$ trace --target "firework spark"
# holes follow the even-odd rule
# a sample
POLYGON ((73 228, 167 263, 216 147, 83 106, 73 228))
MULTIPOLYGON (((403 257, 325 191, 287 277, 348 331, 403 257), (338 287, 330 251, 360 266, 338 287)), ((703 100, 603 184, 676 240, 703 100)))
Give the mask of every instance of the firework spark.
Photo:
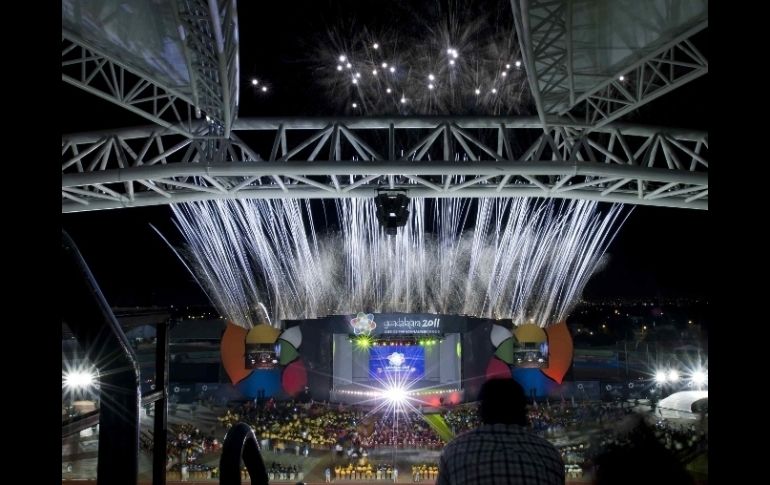
POLYGON ((614 205, 601 212, 596 202, 499 198, 474 200, 460 199, 412 199, 408 224, 395 236, 386 236, 376 217, 376 207, 373 199, 347 199, 335 201, 338 230, 316 234, 314 218, 325 205, 314 205, 308 200, 264 200, 196 202, 172 206, 176 224, 188 244, 184 256, 221 314, 238 325, 249 327, 264 321, 263 302, 275 320, 312 318, 359 312, 421 312, 470 315, 498 319, 512 319, 515 324, 534 323, 544 326, 563 320, 575 304, 619 226, 620 206, 614 205))
POLYGON ((322 39, 312 57, 313 79, 324 88, 329 102, 339 110, 353 114, 508 114, 528 111, 528 88, 509 8, 490 8, 479 3, 450 2, 446 9, 439 4, 411 5, 394 18, 399 19, 398 27, 384 28, 377 32, 342 21, 322 39))

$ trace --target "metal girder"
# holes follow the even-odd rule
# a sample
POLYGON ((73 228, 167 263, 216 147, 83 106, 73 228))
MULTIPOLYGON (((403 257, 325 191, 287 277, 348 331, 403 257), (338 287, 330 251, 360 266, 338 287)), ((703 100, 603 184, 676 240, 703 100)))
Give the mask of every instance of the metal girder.
POLYGON ((112 55, 90 44, 72 32, 62 29, 62 80, 89 93, 116 104, 173 132, 192 138, 208 134, 229 137, 232 125, 237 115, 238 81, 238 44, 236 4, 234 0, 178 0, 178 13, 190 77, 190 86, 186 88, 171 88, 140 69, 128 66, 112 55), (205 114, 207 123, 197 122, 205 114))
POLYGON ((631 66, 617 76, 602 83, 594 90, 581 96, 570 104, 570 109, 559 113, 579 120, 594 127, 600 127, 681 86, 708 73, 708 62, 689 40, 685 39, 680 42, 667 47, 656 55, 650 56, 631 66))
POLYGON ((173 132, 189 137, 199 136, 206 133, 206 126, 194 120, 196 110, 190 96, 163 86, 158 82, 126 66, 95 48, 87 45, 81 40, 77 40, 62 32, 62 80, 89 93, 116 104, 173 132))
POLYGON ((708 209, 708 134, 700 132, 611 123, 587 133, 583 124, 553 119, 546 130, 535 118, 394 118, 300 119, 238 119, 231 139, 191 139, 151 127, 72 135, 62 139, 62 212, 71 212, 155 205, 202 200, 257 198, 326 198, 373 197, 380 188, 404 189, 413 197, 489 197, 522 196, 586 199, 633 204, 708 209))
POLYGON ((556 114, 582 121, 592 129, 604 125, 701 76, 708 73, 708 61, 688 39, 708 26, 707 17, 654 49, 640 49, 632 62, 626 62, 606 72, 579 74, 592 77, 590 89, 576 90, 575 77, 578 73, 574 64, 575 46, 573 18, 573 8, 586 8, 587 3, 570 0, 511 0, 517 33, 533 98, 542 122, 546 125, 546 116, 556 114))
POLYGON ((193 83, 193 91, 197 106, 215 121, 216 134, 228 137, 237 114, 239 82, 238 31, 236 4, 235 0, 177 0, 180 20, 185 28, 185 43, 187 50, 193 83))

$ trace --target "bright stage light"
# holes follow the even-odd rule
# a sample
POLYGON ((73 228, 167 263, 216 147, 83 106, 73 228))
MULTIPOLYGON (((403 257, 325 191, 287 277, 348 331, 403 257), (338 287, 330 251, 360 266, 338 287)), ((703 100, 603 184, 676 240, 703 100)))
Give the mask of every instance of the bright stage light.
POLYGON ((666 372, 661 370, 662 371, 657 371, 655 375, 655 381, 659 383, 664 383, 668 380, 668 376, 666 372))
POLYGON ((673 369, 668 372, 668 380, 672 382, 677 382, 679 379, 679 374, 677 370, 673 369))
POLYGON ((394 73, 395 71, 395 67, 390 67, 390 69, 389 69, 391 73, 394 73))
POLYGON ((63 380, 65 386, 71 389, 85 389, 93 385, 96 377, 92 372, 84 371, 72 371, 65 374, 63 380))
POLYGON ((622 75, 620 75, 618 79, 620 80, 618 81, 622 81, 621 82, 625 80, 625 77, 622 75))
POLYGON ((521 61, 518 60, 515 63, 515 65, 518 69, 521 65, 521 61))
POLYGON ((379 48, 379 44, 375 42, 372 47, 373 47, 373 49, 377 50, 379 48))
POLYGON ((268 90, 267 86, 264 86, 261 88, 262 92, 267 92, 268 90))
POLYGON ((481 93, 480 89, 475 89, 475 94, 478 95, 481 93))
POLYGON ((692 382, 695 384, 701 385, 706 383, 708 378, 707 373, 703 371, 699 370, 700 371, 694 371, 691 377, 692 382))
POLYGON ((452 59, 450 59, 449 62, 450 65, 455 65, 455 61, 452 59))
POLYGON ((433 90, 434 89, 434 85, 432 84, 428 84, 428 88, 429 90, 433 90))
POLYGON ((433 74, 429 74, 428 79, 431 81, 435 80, 435 76, 433 74))
POLYGON ((338 71, 342 71, 343 69, 344 68, 340 65, 337 65, 337 69, 338 71))
MULTIPOLYGON (((355 344, 358 349, 363 350, 370 348, 374 342, 372 338, 368 336, 363 335, 355 338, 355 344)), ((357 104, 353 102, 353 107, 356 108, 357 104)))
POLYGON ((339 57, 339 61, 341 62, 345 62, 347 59, 345 55, 340 55, 339 57))
POLYGON ((385 62, 384 61, 381 65, 382 68, 385 69, 388 67, 388 64, 385 62))
POLYGON ((406 98, 402 97, 400 100, 401 103, 404 104, 407 102, 406 98))
POLYGON ((387 88, 386 91, 386 93, 390 94, 392 92, 391 88, 387 88))
POLYGON ((258 80, 256 78, 252 78, 251 83, 253 86, 257 86, 258 84, 258 80))
POLYGON ((397 404, 405 402, 407 398, 407 393, 405 389, 398 387, 391 387, 382 392, 382 397, 391 402, 397 404))

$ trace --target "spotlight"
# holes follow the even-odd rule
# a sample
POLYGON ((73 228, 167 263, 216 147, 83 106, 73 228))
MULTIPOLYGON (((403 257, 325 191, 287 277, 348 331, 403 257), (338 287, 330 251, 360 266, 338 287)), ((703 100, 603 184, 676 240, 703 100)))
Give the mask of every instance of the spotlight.
POLYGON ((373 47, 373 49, 377 50, 379 48, 379 44, 375 42, 372 47, 373 47))
POLYGON ((625 79, 626 78, 622 75, 620 75, 618 79, 619 79, 619 81, 623 82, 625 79))
POLYGON ((674 369, 673 369, 668 372, 668 380, 672 382, 676 382, 678 381, 680 376, 679 375, 678 371, 674 369))
POLYGON ((708 378, 707 373, 701 370, 699 370, 694 372, 691 376, 691 380, 694 384, 699 385, 705 384, 707 382, 708 378))
POLYGON ((516 62, 515 60, 515 65, 517 68, 521 67, 521 61, 517 60, 516 62))
MULTIPOLYGON (((378 220, 385 230, 385 233, 390 236, 396 236, 398 227, 404 227, 409 217, 408 205, 409 201, 405 191, 401 190, 384 190, 379 192, 375 198, 375 202, 378 220)), ((402 103, 406 101, 402 97, 402 103)))
POLYGON ((345 62, 347 59, 345 55, 340 55, 339 57, 339 61, 341 62, 345 62))
POLYGON ((664 383, 666 382, 668 377, 666 372, 661 370, 662 371, 657 371, 655 375, 655 381, 659 383, 664 383))
POLYGON ((251 82, 252 86, 257 86, 258 84, 258 80, 256 78, 252 78, 251 82))
POLYGON ((397 387, 390 387, 382 392, 382 397, 391 402, 395 404, 399 404, 405 402, 407 398, 407 393, 403 388, 397 387))
POLYGON ((92 372, 82 370, 70 371, 72 372, 65 373, 63 380, 65 386, 73 390, 80 389, 86 389, 93 385, 96 377, 92 372))

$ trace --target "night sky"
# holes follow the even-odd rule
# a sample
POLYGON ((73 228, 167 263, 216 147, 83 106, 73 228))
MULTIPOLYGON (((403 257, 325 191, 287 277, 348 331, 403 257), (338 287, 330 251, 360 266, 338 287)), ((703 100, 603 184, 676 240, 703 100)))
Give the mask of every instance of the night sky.
MULTIPOLYGON (((312 54, 330 26, 345 24, 348 28, 401 29, 423 29, 414 7, 407 2, 379 2, 376 9, 359 1, 308 1, 294 2, 239 2, 241 93, 239 115, 243 117, 266 116, 309 116, 334 114, 312 78, 312 54), (270 94, 255 93, 247 83, 253 75, 270 83, 270 94)), ((151 223, 178 244, 181 239, 173 226, 168 206, 61 215, 62 224, 79 246, 112 306, 183 305, 207 304, 206 297, 180 262, 151 228, 151 223)), ((711 279, 706 261, 711 248, 711 233, 706 231, 711 221, 710 212, 666 208, 636 207, 609 248, 610 264, 589 283, 584 296, 588 298, 708 296, 708 285, 711 279)), ((706 76, 654 101, 625 119, 637 123, 708 130, 704 98, 709 80, 706 76)), ((62 85, 62 113, 75 113, 63 122, 62 133, 145 125, 149 122, 74 88, 62 85)), ((695 37, 694 42, 708 57, 706 33, 695 37)), ((479 2, 482 7, 489 4, 510 6, 508 2, 479 2)), ((501 22, 511 21, 504 15, 500 15, 501 22)))

